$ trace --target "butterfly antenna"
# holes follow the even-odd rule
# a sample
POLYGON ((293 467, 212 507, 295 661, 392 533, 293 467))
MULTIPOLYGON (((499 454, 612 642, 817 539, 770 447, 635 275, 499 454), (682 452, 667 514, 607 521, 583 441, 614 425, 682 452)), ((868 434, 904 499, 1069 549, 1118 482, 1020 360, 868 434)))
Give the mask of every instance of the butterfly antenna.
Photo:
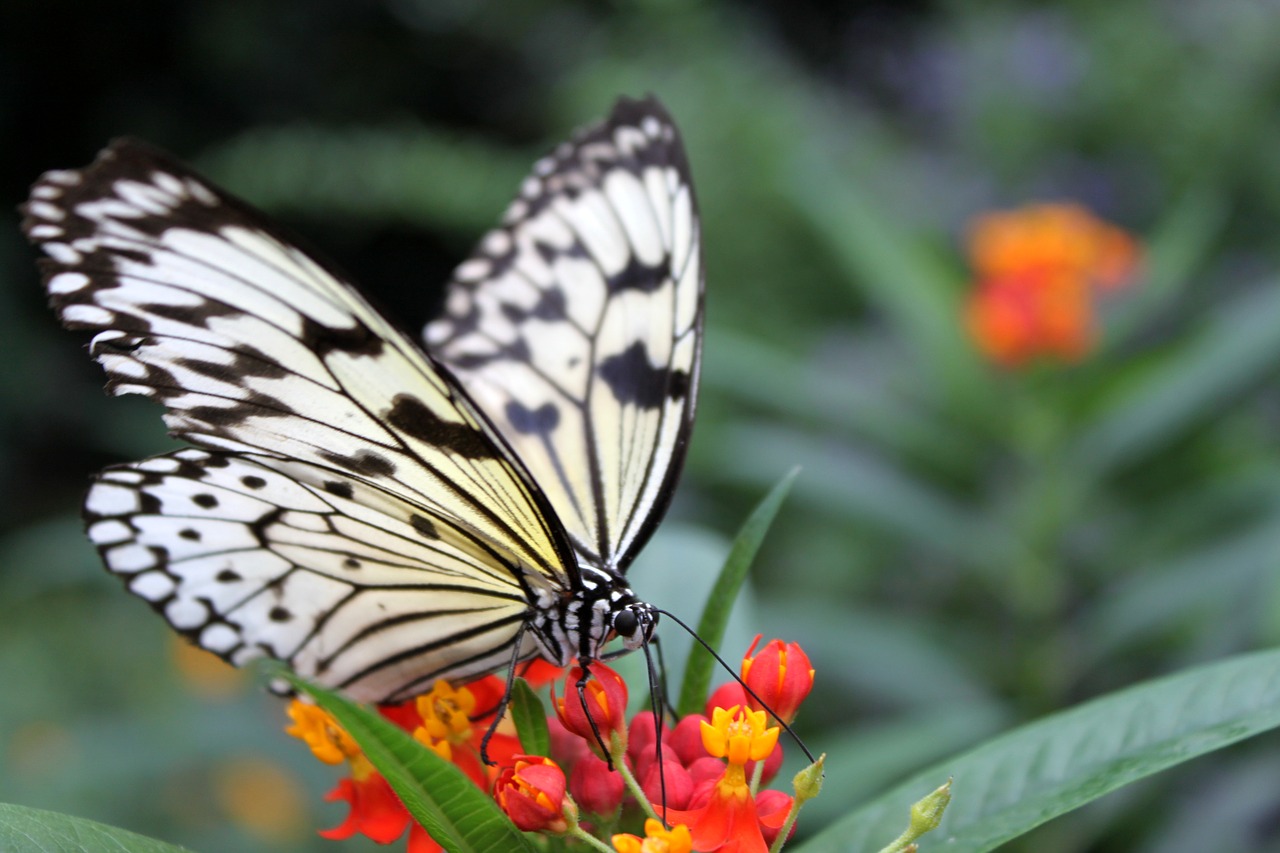
MULTIPOLYGON (((667 817, 667 790, 665 782, 665 770, 662 739, 662 733, 664 722, 664 709, 667 705, 664 685, 655 672, 654 662, 650 654, 650 643, 645 643, 642 647, 645 655, 648 674, 651 710, 655 728, 655 759, 658 765, 663 824, 670 826, 667 817)), ((658 648, 659 668, 662 664, 661 648, 658 648)))
POLYGON ((682 628, 695 640, 725 669, 750 697, 768 711, 803 752, 811 763, 817 762, 815 758, 789 724, 778 717, 758 695, 723 659, 716 651, 691 628, 676 616, 665 610, 653 608, 659 613, 673 621, 682 628))
POLYGON ((669 701, 669 696, 667 676, 668 671, 666 667, 660 637, 653 635, 650 644, 646 644, 646 659, 648 655, 648 645, 652 645, 657 656, 658 678, 658 684, 662 701, 662 707, 667 715, 674 719, 679 719, 676 710, 669 701))

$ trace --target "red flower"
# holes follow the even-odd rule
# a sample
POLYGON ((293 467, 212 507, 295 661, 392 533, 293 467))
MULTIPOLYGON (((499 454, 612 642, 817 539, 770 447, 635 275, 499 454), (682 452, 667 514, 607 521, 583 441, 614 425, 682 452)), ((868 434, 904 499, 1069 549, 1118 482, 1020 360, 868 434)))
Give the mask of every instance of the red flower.
MULTIPOLYGON (((766 726, 766 713, 736 706, 730 709, 714 708, 711 722, 701 722, 703 744, 709 755, 728 760, 721 776, 693 798, 696 803, 705 795, 706 801, 702 806, 686 811, 668 810, 667 822, 687 824, 690 828, 694 847, 701 850, 716 850, 720 853, 766 853, 767 849, 756 803, 746 776, 747 762, 765 760, 776 747, 779 728, 766 726)), ((771 809, 776 809, 776 803, 770 803, 771 809)))
POLYGON ((605 746, 612 749, 611 736, 616 734, 625 744, 626 732, 626 721, 625 717, 628 695, 625 683, 617 673, 603 664, 595 663, 591 670, 591 678, 585 683, 582 698, 577 691, 577 685, 582 676, 581 667, 570 668, 565 685, 566 695, 557 699, 553 690, 552 698, 557 715, 566 729, 584 739, 593 752, 600 754, 600 745, 592 725, 592 720, 605 746))
POLYGON ((753 654, 762 635, 758 635, 742 661, 741 677, 764 705, 748 697, 748 704, 755 710, 767 710, 784 723, 790 723, 795 717, 799 707, 813 687, 815 671, 803 649, 796 643, 784 643, 778 639, 771 640, 758 654, 753 654))
POLYGON ((977 282, 966 307, 966 324, 978 348, 994 361, 1013 367, 1043 353, 1071 361, 1085 356, 1096 340, 1095 291, 1115 290, 1131 281, 1137 273, 1139 249, 1127 233, 1098 219, 1077 205, 1039 205, 1004 213, 989 214, 976 219, 969 235, 969 251, 977 282))
POLYGON ((494 795, 499 805, 518 828, 524 831, 564 832, 568 826, 563 814, 566 785, 565 774, 554 762, 545 757, 522 755, 516 757, 515 765, 503 771, 496 782, 494 795))

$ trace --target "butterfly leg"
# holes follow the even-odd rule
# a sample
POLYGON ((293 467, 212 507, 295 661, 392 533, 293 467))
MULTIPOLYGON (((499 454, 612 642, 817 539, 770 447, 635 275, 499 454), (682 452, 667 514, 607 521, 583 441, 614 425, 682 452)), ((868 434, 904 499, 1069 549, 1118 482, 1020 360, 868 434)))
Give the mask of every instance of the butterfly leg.
POLYGON ((587 703, 585 687, 591 677, 588 660, 580 657, 579 664, 582 673, 575 686, 581 707, 590 725, 595 741, 599 746, 610 771, 614 770, 611 752, 608 744, 604 739, 592 714, 587 703))
POLYGON ((480 757, 483 764, 487 766, 492 766, 497 764, 489 759, 487 748, 491 739, 502 719, 509 704, 519 664, 524 635, 529 623, 522 623, 514 641, 512 657, 508 669, 504 690, 499 702, 494 711, 493 720, 489 725, 481 741, 480 750, 480 757))

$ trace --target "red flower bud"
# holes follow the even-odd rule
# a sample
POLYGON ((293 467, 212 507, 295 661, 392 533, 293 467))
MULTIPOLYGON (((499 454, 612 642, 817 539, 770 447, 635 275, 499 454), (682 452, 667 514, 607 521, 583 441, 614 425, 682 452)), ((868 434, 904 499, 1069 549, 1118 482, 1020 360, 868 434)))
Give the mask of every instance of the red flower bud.
POLYGON ((693 789, 693 781, 688 771, 676 760, 664 756, 662 767, 664 772, 660 775, 657 761, 651 762, 648 770, 640 780, 641 787, 649 801, 659 806, 664 805, 663 794, 663 786, 665 782, 665 807, 673 809, 684 809, 688 807, 688 802, 693 789))
MULTIPOLYGON (((642 778, 651 763, 656 759, 656 741, 654 715, 648 711, 641 711, 634 716, 629 727, 627 754, 630 765, 638 778, 642 778)), ((663 745, 666 746, 670 731, 663 725, 663 745)))
POLYGON ((744 706, 748 704, 748 697, 740 684, 735 681, 722 685, 713 692, 707 701, 704 713, 708 719, 712 716, 716 707, 727 709, 734 707, 735 705, 744 706))
POLYGON ((587 754, 575 764, 569 779, 569 790, 582 811, 599 815, 612 815, 620 805, 625 791, 625 784, 620 773, 610 770, 606 762, 592 754, 587 754))
POLYGON ((749 705, 755 710, 767 710, 780 720, 789 723, 793 720, 800 705, 810 692, 814 679, 814 670, 807 656, 798 644, 772 640, 757 654, 752 657, 761 635, 758 635, 743 659, 741 673, 744 681, 764 704, 763 708, 752 698, 748 698, 749 705))
POLYGON ((582 676, 581 667, 570 668, 566 682, 566 696, 558 699, 553 692, 552 696, 557 715, 567 730, 585 739, 595 753, 601 749, 592 726, 593 720, 605 747, 609 745, 611 734, 615 733, 622 738, 626 738, 626 724, 625 715, 628 697, 626 686, 621 677, 610 668, 597 662, 593 665, 590 679, 585 683, 583 694, 579 695, 577 685, 582 676))
POLYGON ((552 760, 539 756, 520 755, 513 767, 506 768, 495 783, 494 796, 499 805, 518 828, 524 831, 540 831, 563 832, 567 827, 562 811, 566 787, 564 772, 552 760))
POLYGON ((707 757, 707 752, 702 742, 701 727, 702 723, 708 722, 708 718, 702 715, 692 714, 681 719, 676 725, 668 739, 664 742, 686 767, 699 759, 707 757))
MULTIPOLYGON (((792 803, 792 798, 783 792, 771 789, 767 789, 759 792, 756 798, 756 812, 765 842, 771 846, 774 842, 789 813, 792 803)), ((795 829, 793 824, 788 840, 794 835, 795 829)))

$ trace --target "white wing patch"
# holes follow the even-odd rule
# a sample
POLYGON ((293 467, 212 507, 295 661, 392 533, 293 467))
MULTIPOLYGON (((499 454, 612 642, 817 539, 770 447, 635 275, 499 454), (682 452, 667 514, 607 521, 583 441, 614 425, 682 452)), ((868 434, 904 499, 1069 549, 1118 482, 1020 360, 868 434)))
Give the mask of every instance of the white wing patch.
MULTIPOLYGON (((262 655, 284 660, 300 675, 367 701, 398 701, 426 691, 437 677, 464 680, 506 665, 512 658, 512 645, 544 576, 499 563, 472 535, 447 519, 340 472, 303 463, 189 449, 104 471, 85 501, 88 532, 108 567, 123 578, 130 591, 150 602, 179 631, 237 666, 262 655)), ((536 649, 530 636, 518 657, 532 656, 536 649)))
POLYGON ((456 271, 447 296, 445 316, 427 326, 424 336, 430 350, 458 376, 540 485, 585 562, 623 571, 665 511, 691 431, 700 357, 703 276, 698 215, 686 158, 673 123, 660 105, 651 100, 621 101, 607 121, 581 134, 536 165, 502 223, 456 271))

